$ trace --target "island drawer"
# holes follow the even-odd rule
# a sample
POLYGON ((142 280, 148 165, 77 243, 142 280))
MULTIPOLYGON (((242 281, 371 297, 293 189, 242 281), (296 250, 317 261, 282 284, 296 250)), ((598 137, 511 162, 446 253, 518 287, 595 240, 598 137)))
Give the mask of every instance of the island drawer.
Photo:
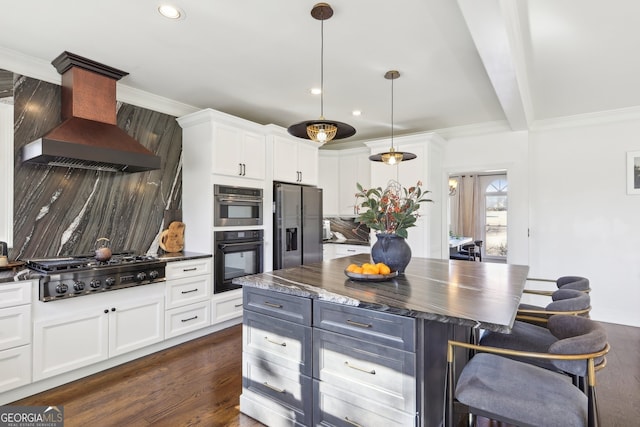
POLYGON ((245 310, 243 322, 243 351, 258 356, 265 360, 300 372, 308 376, 312 376, 312 331, 311 327, 298 324, 245 310))
POLYGON ((308 376, 302 374, 296 369, 288 369, 267 361, 256 356, 243 353, 243 388, 257 394, 268 397, 273 400, 290 408, 294 408, 298 415, 296 419, 304 425, 311 425, 312 417, 312 379, 308 376), (299 418, 304 417, 304 422, 299 418))
POLYGON ((342 334, 406 351, 414 352, 416 343, 416 323, 414 318, 407 317, 324 301, 314 300, 313 323, 315 327, 342 334))
POLYGON ((365 426, 413 427, 418 425, 416 413, 408 413, 391 408, 387 405, 374 402, 362 397, 359 393, 355 393, 334 387, 324 382, 313 380, 313 390, 315 402, 313 408, 314 426, 337 426, 342 427, 365 426))
POLYGON ((303 325, 311 326, 311 299, 307 298, 290 295, 274 291, 244 286, 243 291, 244 295, 243 302, 245 310, 251 310, 256 312, 303 325))
POLYGON ((402 411, 412 413, 416 411, 416 354, 342 335, 317 329, 314 332, 314 362, 313 377, 343 390, 357 391, 358 395, 402 411))

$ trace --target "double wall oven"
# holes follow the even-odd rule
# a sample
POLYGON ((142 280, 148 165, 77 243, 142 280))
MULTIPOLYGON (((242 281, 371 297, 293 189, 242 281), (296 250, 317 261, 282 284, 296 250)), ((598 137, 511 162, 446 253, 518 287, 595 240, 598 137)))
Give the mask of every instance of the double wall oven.
POLYGON ((244 229, 248 226, 263 226, 263 192, 261 188, 238 187, 223 185, 214 185, 214 225, 217 229, 214 233, 214 293, 220 293, 242 287, 231 282, 234 278, 263 272, 264 246, 264 231, 260 228, 244 229))

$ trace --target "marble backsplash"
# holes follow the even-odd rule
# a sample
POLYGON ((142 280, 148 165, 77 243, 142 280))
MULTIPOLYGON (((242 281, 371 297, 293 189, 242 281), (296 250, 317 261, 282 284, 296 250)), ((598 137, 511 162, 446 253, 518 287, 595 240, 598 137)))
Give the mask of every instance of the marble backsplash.
POLYGON ((357 223, 354 218, 326 217, 325 220, 329 220, 332 233, 333 232, 338 232, 344 235, 347 240, 354 240, 366 242, 369 242, 369 229, 366 225, 357 223))
POLYGON ((163 160, 160 170, 128 174, 28 164, 22 164, 20 156, 22 146, 39 138, 60 122, 61 86, 0 70, 0 92, 4 98, 13 98, 14 112, 14 246, 10 251, 10 259, 21 259, 91 253, 98 238, 107 237, 114 252, 129 250, 139 253, 158 253, 158 237, 169 221, 181 219, 182 168, 182 131, 173 116, 118 102, 117 107, 117 125, 163 160), (8 81, 12 82, 12 95, 6 86, 8 81))

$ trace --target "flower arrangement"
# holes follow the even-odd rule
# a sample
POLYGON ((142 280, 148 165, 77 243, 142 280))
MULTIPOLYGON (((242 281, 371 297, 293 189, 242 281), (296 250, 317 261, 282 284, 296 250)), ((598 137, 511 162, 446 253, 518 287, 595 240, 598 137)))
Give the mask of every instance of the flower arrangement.
POLYGON ((420 203, 433 201, 424 197, 429 192, 421 189, 422 184, 419 180, 416 185, 408 188, 393 180, 388 183, 387 188, 383 191, 381 187, 365 189, 357 182, 356 201, 364 199, 358 206, 366 209, 359 215, 356 221, 367 226, 371 229, 405 238, 408 236, 407 228, 415 226, 416 221, 419 216, 420 203))

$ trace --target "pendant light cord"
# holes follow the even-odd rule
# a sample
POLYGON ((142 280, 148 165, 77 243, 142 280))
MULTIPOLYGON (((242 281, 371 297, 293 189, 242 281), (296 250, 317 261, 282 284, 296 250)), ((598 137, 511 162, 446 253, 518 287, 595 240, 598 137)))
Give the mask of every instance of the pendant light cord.
POLYGON ((323 80, 323 72, 324 66, 323 62, 324 54, 324 38, 323 31, 324 23, 324 19, 321 19, 321 118, 324 119, 323 108, 323 99, 324 95, 323 80))
POLYGON ((394 145, 394 78, 392 78, 391 81, 391 146, 393 149, 394 145))

